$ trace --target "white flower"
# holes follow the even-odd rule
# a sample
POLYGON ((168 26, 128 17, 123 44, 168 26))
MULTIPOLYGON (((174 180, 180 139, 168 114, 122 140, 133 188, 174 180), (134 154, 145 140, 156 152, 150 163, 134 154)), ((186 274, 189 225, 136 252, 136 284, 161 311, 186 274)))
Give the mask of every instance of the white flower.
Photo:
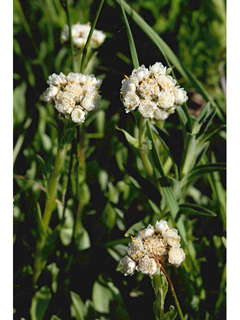
POLYGON ((177 105, 181 105, 188 100, 187 94, 185 90, 184 89, 179 87, 175 87, 173 91, 175 96, 175 104, 177 105))
POLYGON ((132 239, 128 246, 127 252, 128 254, 121 261, 125 275, 133 274, 135 270, 143 273, 148 275, 152 275, 156 273, 158 268, 160 264, 164 265, 164 264, 168 263, 178 267, 185 258, 185 253, 180 247, 180 237, 177 230, 169 228, 168 224, 165 220, 156 221, 155 228, 151 225, 144 229, 140 230, 137 237, 131 237, 132 239))
POLYGON ((139 97, 135 94, 132 94, 131 92, 129 93, 124 96, 124 100, 123 100, 124 102, 126 113, 130 113, 128 112, 135 110, 138 106, 140 101, 139 97))
POLYGON ((83 123, 88 113, 97 109, 99 105, 99 101, 101 97, 98 92, 101 84, 101 80, 97 80, 93 75, 84 75, 80 73, 70 73, 66 76, 62 73, 58 74, 60 75, 55 74, 51 75, 48 80, 49 88, 48 87, 44 94, 44 99, 46 102, 55 103, 55 107, 59 113, 64 115, 67 118, 78 124, 83 123))
POLYGON ((80 124, 84 122, 86 114, 86 110, 85 112, 82 108, 78 107, 79 108, 76 108, 72 111, 71 116, 72 121, 78 124, 80 124))
POLYGON ((122 265, 123 271, 125 276, 128 275, 132 275, 134 272, 136 268, 136 262, 132 260, 129 256, 125 256, 120 262, 122 265))
POLYGON ((175 97, 174 96, 173 92, 169 90, 162 90, 159 96, 158 103, 159 106, 164 109, 168 109, 174 106, 175 97))
POLYGON ((172 247, 169 252, 168 255, 168 262, 173 265, 177 267, 178 267, 185 258, 185 254, 182 248, 180 248, 172 247))
POLYGON ((169 114, 169 113, 161 109, 158 108, 154 110, 154 118, 158 121, 163 121, 168 118, 169 114))
POLYGON ((167 243, 171 246, 174 247, 180 247, 180 241, 181 237, 177 234, 176 229, 172 229, 170 230, 169 228, 169 230, 163 233, 163 237, 166 238, 167 243))
POLYGON ((158 62, 156 63, 152 66, 149 67, 150 72, 154 75, 165 75, 166 73, 166 67, 164 67, 162 63, 158 62))
POLYGON ((148 275, 152 275, 156 273, 158 269, 158 265, 155 259, 153 258, 149 258, 148 256, 144 256, 144 258, 139 261, 139 263, 136 268, 138 270, 136 271, 141 271, 143 273, 148 275))
POLYGON ((156 232, 161 234, 161 235, 166 232, 166 231, 170 229, 167 222, 168 221, 162 220, 158 221, 157 221, 155 225, 155 228, 156 232))
POLYGON ((142 116, 146 118, 154 118, 155 114, 155 112, 157 108, 154 102, 153 102, 149 100, 141 100, 138 109, 142 116))
MULTIPOLYGON (((83 49, 84 46, 87 40, 89 33, 91 29, 90 25, 77 23, 71 26, 71 30, 73 42, 74 46, 78 49, 83 49)), ((103 32, 98 30, 94 30, 91 38, 90 45, 92 48, 96 48, 100 46, 105 40, 106 36, 103 32)), ((61 37, 61 38, 63 42, 67 42, 69 39, 69 29, 68 25, 65 25, 62 32, 61 37)))
POLYGON ((148 225, 148 227, 147 228, 142 230, 139 232, 139 236, 143 239, 145 239, 151 237, 155 234, 155 231, 152 225, 148 225))
POLYGON ((166 68, 159 62, 158 62, 148 68, 143 65, 137 69, 134 69, 129 77, 125 76, 127 78, 122 81, 121 94, 121 99, 127 113, 138 109, 142 116, 146 118, 153 118, 158 121, 162 121, 175 111, 176 106, 184 103, 187 99, 186 91, 178 86, 176 88, 176 80, 169 75, 166 75, 166 68))
POLYGON ((98 107, 98 102, 100 99, 102 97, 98 95, 100 94, 95 94, 97 95, 86 95, 81 104, 83 108, 89 112, 96 110, 98 107))

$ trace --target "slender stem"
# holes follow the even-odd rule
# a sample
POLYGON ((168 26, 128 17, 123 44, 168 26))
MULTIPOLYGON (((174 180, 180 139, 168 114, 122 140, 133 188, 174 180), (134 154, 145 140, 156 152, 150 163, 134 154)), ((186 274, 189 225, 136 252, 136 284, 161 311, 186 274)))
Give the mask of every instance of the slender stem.
POLYGON ((46 258, 45 261, 42 257, 44 248, 48 234, 47 232, 53 209, 54 209, 57 192, 57 188, 61 174, 65 159, 68 147, 72 140, 75 131, 73 126, 66 121, 66 126, 63 131, 63 135, 59 144, 57 154, 55 159, 54 168, 51 174, 48 184, 47 193, 47 197, 44 211, 42 221, 42 233, 38 237, 36 245, 36 251, 35 256, 34 267, 33 284, 35 285, 42 271, 46 264, 46 258))
POLYGON ((101 0, 101 1, 98 8, 97 13, 96 13, 94 21, 91 27, 90 33, 89 34, 85 45, 83 50, 82 57, 81 65, 80 70, 81 73, 84 73, 84 69, 85 69, 87 55, 86 55, 88 47, 90 43, 92 35, 96 25, 100 12, 104 2, 104 0, 101 0))
POLYGON ((82 225, 82 218, 83 200, 82 185, 83 187, 86 177, 86 172, 85 153, 84 144, 85 140, 85 136, 84 127, 82 123, 79 128, 80 134, 78 148, 77 152, 78 160, 78 180, 77 182, 79 186, 78 191, 78 204, 75 223, 74 230, 74 237, 76 238, 78 234, 78 232, 82 225))
POLYGON ((57 190, 57 186, 60 178, 61 172, 61 170, 63 166, 66 154, 68 145, 64 144, 59 146, 55 160, 54 168, 51 175, 48 187, 48 194, 44 212, 43 216, 43 220, 44 230, 46 232, 48 227, 52 212, 55 202, 57 190))
POLYGON ((72 33, 70 20, 69 9, 69 5, 68 0, 65 0, 66 6, 67 22, 68 22, 69 34, 70 43, 71 51, 72 67, 73 72, 76 72, 75 68, 74 53, 74 48, 72 38, 72 33))
POLYGON ((145 130, 146 118, 141 117, 140 123, 139 126, 139 137, 138 135, 139 149, 140 155, 144 165, 149 175, 152 176, 153 172, 152 166, 149 160, 143 145, 145 136, 145 130))
POLYGON ((181 320, 184 320, 184 317, 178 300, 173 286, 170 279, 162 265, 160 267, 162 271, 166 277, 169 284, 169 287, 171 291, 174 298, 175 304, 181 320))

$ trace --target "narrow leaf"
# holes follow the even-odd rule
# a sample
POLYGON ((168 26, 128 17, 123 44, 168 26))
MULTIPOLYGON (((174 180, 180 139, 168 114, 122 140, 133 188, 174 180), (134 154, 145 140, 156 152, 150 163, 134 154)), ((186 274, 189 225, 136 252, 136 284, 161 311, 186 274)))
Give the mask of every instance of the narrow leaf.
POLYGON ((178 220, 181 215, 181 214, 186 215, 194 215, 212 217, 216 217, 217 215, 216 213, 204 207, 197 205, 193 204, 195 205, 188 203, 184 203, 186 204, 180 204, 179 206, 180 208, 176 219, 178 220))
POLYGON ((122 4, 122 1, 120 0, 120 4, 122 11, 124 20, 126 27, 127 34, 130 50, 132 58, 133 65, 136 70, 139 66, 138 56, 137 53, 134 41, 129 24, 126 16, 124 8, 122 4))
POLYGON ((134 151, 138 151, 139 147, 138 139, 137 139, 132 136, 126 131, 125 130, 120 128, 116 126, 116 129, 123 132, 125 136, 125 137, 131 146, 133 147, 134 151))
MULTIPOLYGON (((154 157, 152 157, 152 160, 159 171, 161 175, 160 179, 158 179, 158 182, 162 191, 162 193, 168 206, 170 212, 174 220, 179 210, 179 207, 169 182, 166 177, 163 170, 160 158, 158 153, 153 135, 151 128, 151 125, 149 121, 146 122, 149 137, 152 142, 153 151, 154 157)), ((178 229, 182 237, 184 242, 186 243, 186 233, 184 225, 182 220, 178 220, 177 225, 178 229)))
POLYGON ((200 177, 202 177, 203 174, 210 173, 215 171, 219 171, 226 170, 226 166, 225 163, 214 163, 212 164, 207 164, 199 166, 194 167, 181 181, 181 187, 182 187, 186 184, 200 177))
POLYGON ((183 162, 181 167, 180 174, 181 177, 186 175, 193 166, 196 160, 196 136, 189 133, 187 133, 186 147, 185 147, 183 155, 183 162))

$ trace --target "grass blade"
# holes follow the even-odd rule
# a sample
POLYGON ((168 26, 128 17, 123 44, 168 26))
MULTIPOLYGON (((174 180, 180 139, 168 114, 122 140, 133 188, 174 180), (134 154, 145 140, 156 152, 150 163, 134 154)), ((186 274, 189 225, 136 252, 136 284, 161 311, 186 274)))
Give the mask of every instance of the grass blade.
POLYGON ((86 66, 87 50, 89 46, 93 32, 95 28, 98 18, 104 2, 104 0, 101 0, 101 1, 98 8, 97 13, 96 13, 94 21, 91 27, 90 33, 89 34, 85 45, 83 49, 81 65, 80 72, 83 73, 84 73, 85 66, 86 66))
POLYGON ((120 4, 122 11, 124 20, 126 27, 127 34, 130 50, 132 58, 133 65, 135 69, 139 68, 139 62, 137 53, 133 37, 131 31, 124 8, 123 9, 122 1, 120 0, 120 4))

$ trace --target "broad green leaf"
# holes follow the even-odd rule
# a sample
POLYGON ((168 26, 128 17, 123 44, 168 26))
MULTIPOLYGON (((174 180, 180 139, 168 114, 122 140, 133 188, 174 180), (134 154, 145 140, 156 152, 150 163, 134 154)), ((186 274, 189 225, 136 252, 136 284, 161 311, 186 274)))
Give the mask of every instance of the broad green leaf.
POLYGON ((132 58, 133 65, 135 69, 139 68, 139 64, 138 57, 134 41, 130 27, 125 13, 124 8, 121 1, 120 0, 120 4, 122 11, 124 20, 126 28, 128 40, 131 54, 132 58))
POLYGON ((82 226, 78 233, 76 237, 75 238, 76 245, 79 251, 87 249, 91 247, 91 244, 89 235, 86 229, 82 226))
POLYGON ((108 230, 112 230, 115 225, 116 221, 116 211, 115 211, 109 201, 106 205, 102 214, 102 219, 105 225, 108 229, 108 230))
POLYGON ((109 313, 110 311, 110 303, 113 299, 113 295, 110 289, 107 287, 101 284, 97 281, 96 281, 93 286, 92 296, 92 300, 94 304, 95 308, 98 312, 105 313, 109 313))
POLYGON ((71 298, 75 313, 75 316, 77 320, 84 320, 86 316, 87 312, 86 308, 82 300, 79 295, 72 291, 70 291, 70 294, 71 298))
POLYGON ((26 92, 27 86, 25 82, 23 82, 13 90, 13 112, 14 122, 17 123, 22 123, 26 115, 26 106, 25 108, 26 100, 25 94, 26 92))
POLYGON ((217 215, 216 213, 204 207, 197 205, 188 203, 184 203, 179 205, 180 208, 176 218, 177 221, 181 215, 195 215, 212 217, 216 217, 217 215))
POLYGON ((44 315, 46 311, 50 300, 52 295, 51 294, 50 290, 47 286, 43 286, 39 291, 37 291, 32 300, 30 311, 31 320, 40 320, 44 319, 44 315))

